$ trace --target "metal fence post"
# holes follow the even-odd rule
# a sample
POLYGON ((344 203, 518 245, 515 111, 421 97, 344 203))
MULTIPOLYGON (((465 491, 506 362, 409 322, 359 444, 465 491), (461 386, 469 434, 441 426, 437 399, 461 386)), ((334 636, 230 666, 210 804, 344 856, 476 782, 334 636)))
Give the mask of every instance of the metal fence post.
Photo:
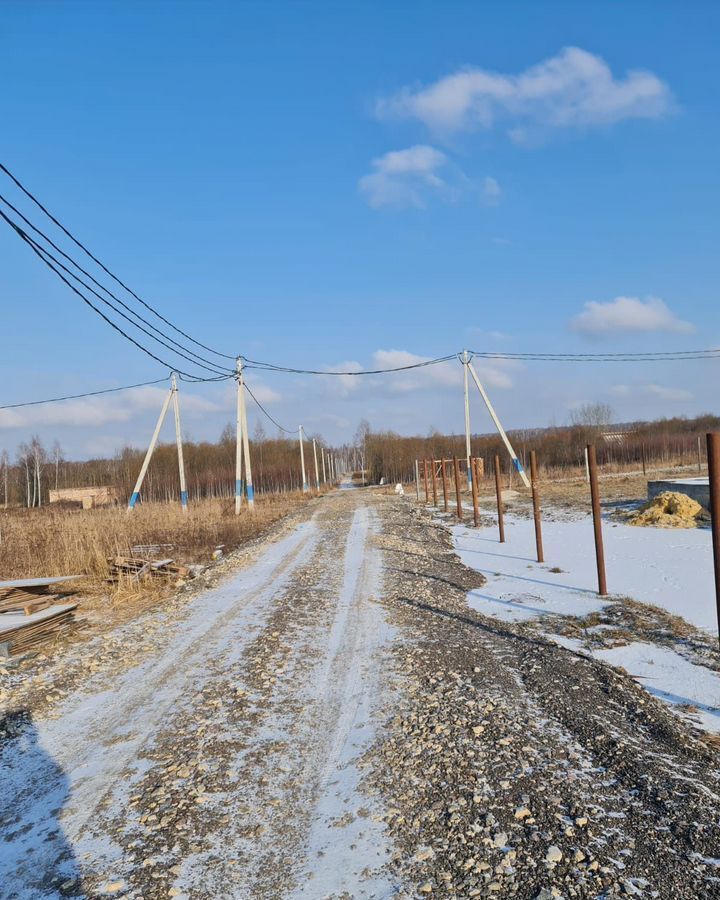
POLYGON ((437 508, 438 501, 437 496, 437 486, 436 467, 436 463, 434 457, 431 461, 431 473, 432 483, 433 501, 433 505, 437 508))
POLYGON ((720 639, 720 433, 707 433, 707 454, 710 500, 710 505, 714 567, 716 600, 719 634, 720 639))
POLYGON ((448 488, 447 481, 446 462, 443 457, 440 462, 442 473, 442 484, 443 492, 444 510, 447 514, 449 508, 448 503, 448 488))
POLYGON ((544 562, 544 557, 542 536, 541 517, 540 502, 538 486, 537 465, 536 454, 535 450, 530 450, 531 477, 531 486, 535 529, 537 558, 538 563, 544 562))
POLYGON ((463 520, 462 499, 460 485, 460 476, 459 461, 457 457, 453 458, 454 475, 456 494, 457 517, 461 521, 463 520))
POLYGON ((500 467, 500 459, 498 455, 494 456, 494 467, 497 507, 499 538, 499 543, 505 543, 504 520, 504 515, 501 480, 500 467))
MULTIPOLYGON (((472 493, 473 511, 474 523, 475 527, 479 527, 480 522, 478 488, 477 467, 475 467, 475 471, 473 472, 468 471, 470 475, 470 485, 472 493)), ((470 468, 475 464, 475 459, 471 457, 470 464, 470 468)))
POLYGON ((598 579, 598 593, 602 596, 607 596, 607 589, 604 554, 602 531, 599 486, 597 470, 596 453, 594 445, 587 445, 589 468, 592 510, 596 556, 598 579))

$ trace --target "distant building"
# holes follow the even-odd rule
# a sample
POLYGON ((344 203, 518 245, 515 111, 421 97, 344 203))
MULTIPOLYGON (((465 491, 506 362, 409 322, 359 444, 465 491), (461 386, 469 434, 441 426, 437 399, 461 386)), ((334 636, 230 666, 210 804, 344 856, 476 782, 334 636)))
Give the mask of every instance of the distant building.
POLYGON ((120 495, 118 490, 111 486, 92 486, 92 487, 57 489, 49 489, 49 503, 61 502, 78 504, 84 509, 112 506, 120 503, 120 495))
POLYGON ((628 436, 632 432, 626 431, 608 431, 606 432, 602 432, 600 436, 605 443, 610 444, 623 444, 628 436))

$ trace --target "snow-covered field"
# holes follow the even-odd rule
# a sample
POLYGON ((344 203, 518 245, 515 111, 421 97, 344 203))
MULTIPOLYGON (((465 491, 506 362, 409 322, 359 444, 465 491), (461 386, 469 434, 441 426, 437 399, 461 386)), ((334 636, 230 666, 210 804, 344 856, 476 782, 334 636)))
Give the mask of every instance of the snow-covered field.
MULTIPOLYGON (((542 526, 545 564, 536 563, 533 520, 505 517, 506 544, 499 544, 496 529, 485 528, 476 530, 458 526, 454 530, 456 547, 463 562, 487 576, 488 583, 470 596, 470 604, 480 612, 510 621, 517 621, 545 613, 585 615, 603 605, 597 594, 597 575, 591 517, 587 516, 573 521, 545 521, 542 526), (557 567, 563 572, 551 572, 557 567)), ((696 626, 713 633, 717 630, 710 531, 705 529, 673 529, 643 528, 605 521, 603 531, 608 589, 612 595, 627 597, 663 608, 696 626)))
MULTIPOLYGON (((717 632, 710 530, 641 528, 605 520, 603 526, 607 579, 611 597, 599 598, 591 517, 587 516, 573 521, 543 521, 544 564, 536 563, 534 527, 532 520, 507 516, 505 525, 506 543, 500 545, 495 528, 474 529, 458 525, 453 528, 456 550, 464 563, 487 576, 486 585, 468 594, 469 605, 483 614, 509 623, 560 615, 582 617, 624 597, 660 607, 713 635, 717 632)), ((708 668, 694 664, 671 649, 642 641, 604 649, 587 648, 581 641, 553 636, 558 642, 624 668, 649 690, 672 704, 697 706, 696 719, 708 730, 720 732, 720 677, 708 668)))

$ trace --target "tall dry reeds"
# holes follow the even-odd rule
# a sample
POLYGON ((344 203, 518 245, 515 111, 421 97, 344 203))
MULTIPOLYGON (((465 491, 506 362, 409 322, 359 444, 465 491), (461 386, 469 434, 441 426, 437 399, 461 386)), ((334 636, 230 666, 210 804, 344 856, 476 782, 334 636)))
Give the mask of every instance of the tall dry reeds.
POLYGON ((183 514, 179 504, 143 504, 130 513, 120 508, 89 510, 56 508, 0 510, 0 580, 79 574, 89 575, 92 583, 108 577, 108 557, 128 554, 131 547, 138 545, 169 544, 174 548, 166 553, 180 562, 207 562, 216 546, 224 544, 227 553, 305 502, 303 495, 298 492, 264 496, 256 501, 254 513, 244 509, 239 517, 234 515, 234 503, 229 500, 207 500, 191 504, 187 514, 183 514))

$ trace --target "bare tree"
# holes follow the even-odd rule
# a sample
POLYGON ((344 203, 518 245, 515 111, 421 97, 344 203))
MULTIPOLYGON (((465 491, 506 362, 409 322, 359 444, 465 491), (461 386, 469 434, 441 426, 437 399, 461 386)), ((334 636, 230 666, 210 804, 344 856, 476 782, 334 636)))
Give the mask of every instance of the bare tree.
POLYGON ((30 508, 32 504, 31 499, 31 483, 30 479, 31 467, 31 451, 30 446, 24 442, 18 446, 18 466, 23 467, 25 471, 26 493, 26 507, 30 508))
POLYGON ((59 467, 61 462, 64 462, 64 457, 63 450, 58 440, 55 440, 52 449, 52 456, 55 468, 55 490, 57 491, 59 484, 59 467))
POLYGON ((609 404, 600 402, 586 403, 571 412, 571 424, 575 426, 593 428, 598 430, 607 427, 611 424, 613 416, 613 409, 609 404))
POLYGON ((32 461, 33 479, 33 506, 42 506, 42 486, 41 482, 43 467, 47 460, 47 453, 38 436, 36 435, 32 437, 30 448, 30 453, 32 461))
POLYGON ((2 468, 4 489, 4 508, 7 509, 8 505, 8 482, 9 460, 8 450, 4 449, 0 455, 0 464, 2 468))

